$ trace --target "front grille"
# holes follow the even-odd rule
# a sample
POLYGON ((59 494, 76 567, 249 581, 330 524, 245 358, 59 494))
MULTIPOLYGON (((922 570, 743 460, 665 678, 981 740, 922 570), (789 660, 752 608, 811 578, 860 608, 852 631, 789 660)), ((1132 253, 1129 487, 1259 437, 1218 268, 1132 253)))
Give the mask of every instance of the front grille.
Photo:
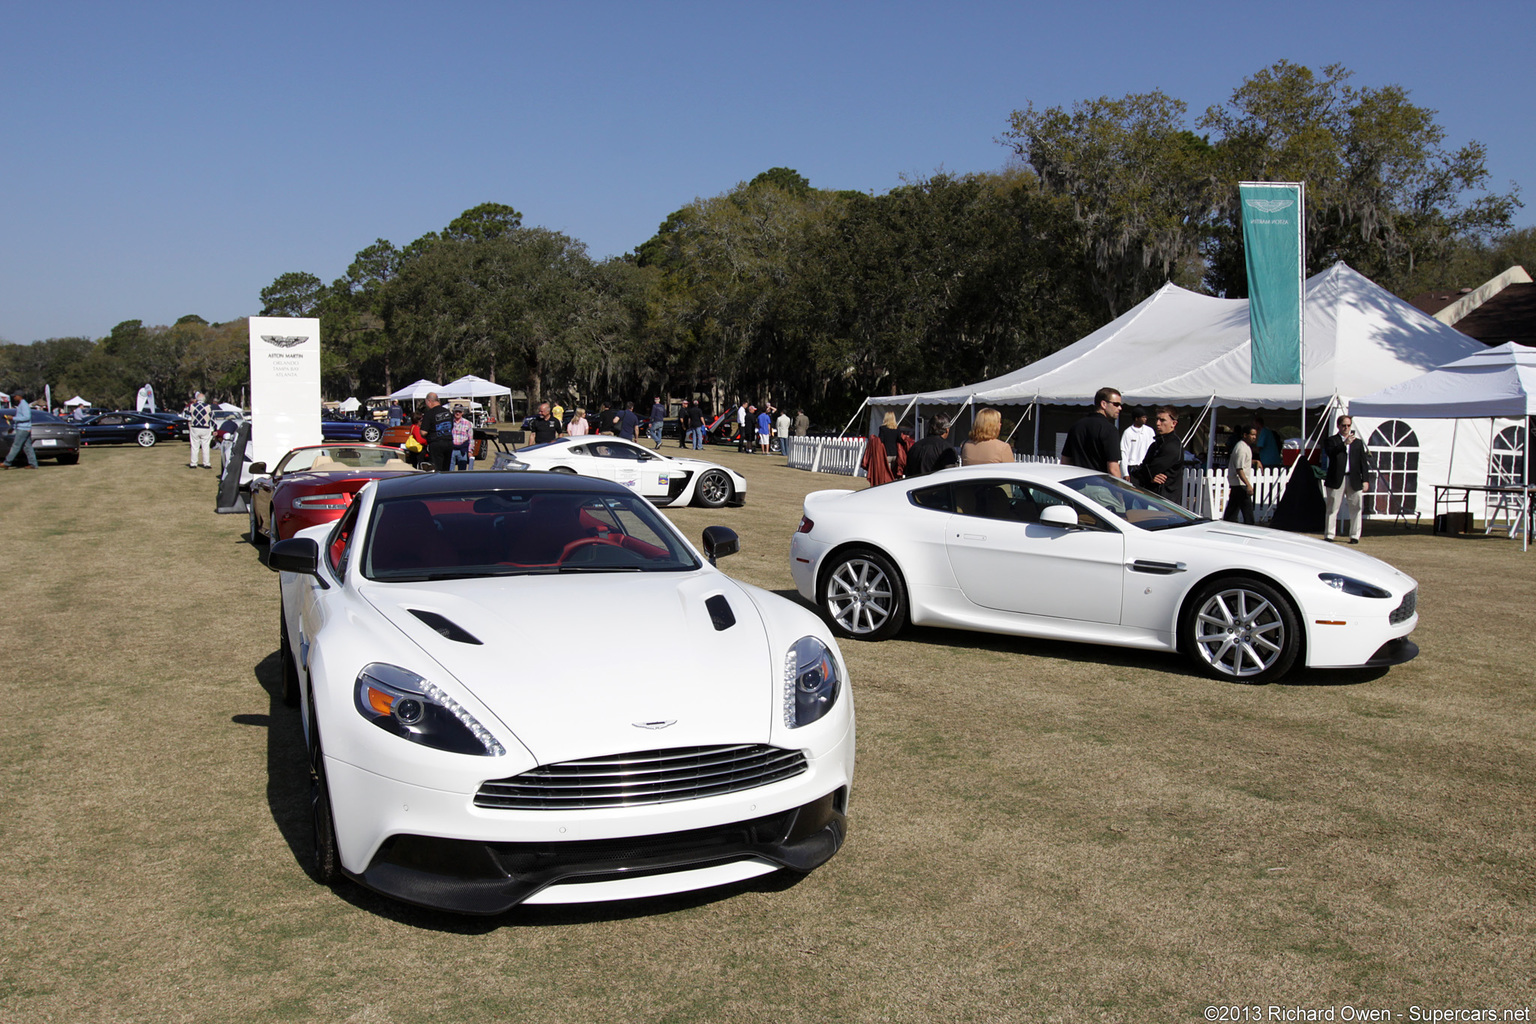
POLYGON ((484 782, 474 798, 476 807, 527 810, 568 810, 636 806, 685 801, 753 789, 799 775, 808 769, 802 752, 758 744, 689 747, 626 753, 540 766, 514 777, 484 782))
POLYGON ((1402 623, 1414 615, 1416 610, 1417 592, 1416 588, 1405 595, 1400 605, 1389 615, 1389 622, 1394 625, 1402 623))

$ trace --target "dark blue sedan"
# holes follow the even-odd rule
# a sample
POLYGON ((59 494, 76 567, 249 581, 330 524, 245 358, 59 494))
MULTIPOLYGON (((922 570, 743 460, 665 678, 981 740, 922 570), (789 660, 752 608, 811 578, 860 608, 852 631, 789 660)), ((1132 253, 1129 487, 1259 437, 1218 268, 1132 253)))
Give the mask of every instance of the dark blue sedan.
POLYGON ((109 412, 90 418, 80 423, 81 439, 84 444, 134 443, 142 447, 150 447, 161 441, 175 440, 178 435, 175 423, 150 414, 130 412, 109 412))

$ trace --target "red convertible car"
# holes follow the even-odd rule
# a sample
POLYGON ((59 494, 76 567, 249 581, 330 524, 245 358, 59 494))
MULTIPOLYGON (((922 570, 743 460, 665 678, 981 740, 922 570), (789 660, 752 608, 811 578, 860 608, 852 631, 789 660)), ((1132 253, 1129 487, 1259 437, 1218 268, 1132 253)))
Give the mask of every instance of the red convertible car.
POLYGON ((287 539, 303 528, 339 519, 360 489, 374 479, 419 472, 407 463, 404 450, 386 445, 330 443, 298 447, 288 452, 269 474, 264 463, 254 463, 248 468, 252 475, 249 500, 250 540, 254 544, 287 539))

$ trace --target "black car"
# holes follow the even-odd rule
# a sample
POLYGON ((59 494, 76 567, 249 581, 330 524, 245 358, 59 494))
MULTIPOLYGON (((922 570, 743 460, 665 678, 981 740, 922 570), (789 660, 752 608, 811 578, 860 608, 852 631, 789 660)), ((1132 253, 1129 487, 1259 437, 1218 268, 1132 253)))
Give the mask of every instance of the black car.
MULTIPOLYGON (((39 459, 51 458, 62 464, 74 464, 78 462, 81 443, 81 432, 76 424, 40 409, 32 409, 31 438, 33 449, 39 459)), ((0 459, 8 458, 15 432, 14 421, 15 410, 11 408, 0 409, 0 459)))
POLYGON ((150 447, 160 441, 175 440, 178 436, 178 428, 173 420, 168 420, 156 414, 120 411, 106 413, 92 417, 79 424, 81 440, 87 445, 113 443, 135 443, 142 447, 150 447))

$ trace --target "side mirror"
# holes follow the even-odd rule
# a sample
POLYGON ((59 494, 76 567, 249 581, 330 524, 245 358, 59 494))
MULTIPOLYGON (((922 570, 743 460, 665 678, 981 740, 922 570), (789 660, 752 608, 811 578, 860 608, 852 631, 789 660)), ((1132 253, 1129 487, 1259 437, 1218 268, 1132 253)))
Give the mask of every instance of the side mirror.
POLYGON ((1039 522, 1046 525, 1068 528, 1075 528, 1079 526, 1079 520, 1077 512, 1068 505, 1050 505, 1042 509, 1039 518, 1039 522))
POLYGON ((268 567, 273 571, 286 571, 315 577, 324 590, 330 587, 319 574, 319 546, 312 538, 291 538, 271 544, 268 557, 268 567))
POLYGON ((735 531, 723 526, 709 526, 704 529, 702 537, 705 554, 711 565, 715 565, 718 558, 724 557, 738 553, 740 549, 739 538, 735 531))
POLYGON ((253 475, 260 475, 267 473, 267 466, 265 462, 254 462, 249 467, 249 472, 253 475))

